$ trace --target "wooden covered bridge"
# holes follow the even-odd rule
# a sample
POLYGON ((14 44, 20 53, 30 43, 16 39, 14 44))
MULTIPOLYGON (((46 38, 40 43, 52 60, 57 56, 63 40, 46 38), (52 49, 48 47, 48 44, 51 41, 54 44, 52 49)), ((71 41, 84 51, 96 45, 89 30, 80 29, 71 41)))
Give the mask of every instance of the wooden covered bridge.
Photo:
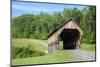
POLYGON ((59 49, 59 42, 61 38, 63 42, 63 49, 77 49, 81 47, 81 41, 83 33, 83 30, 79 23, 75 20, 76 19, 71 18, 70 19, 66 21, 51 33, 49 34, 48 39, 48 53, 50 53, 54 51, 55 50, 59 49))

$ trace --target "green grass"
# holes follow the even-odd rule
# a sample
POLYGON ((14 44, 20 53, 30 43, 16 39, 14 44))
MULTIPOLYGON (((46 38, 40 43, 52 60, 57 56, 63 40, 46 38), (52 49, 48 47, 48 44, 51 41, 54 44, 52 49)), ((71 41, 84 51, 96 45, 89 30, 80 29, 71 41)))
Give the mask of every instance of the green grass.
POLYGON ((20 47, 13 47, 12 50, 12 57, 13 59, 22 58, 32 57, 41 56, 45 55, 45 52, 36 50, 34 48, 32 45, 26 45, 28 46, 20 47))
POLYGON ((35 50, 43 51, 47 50, 47 47, 40 43, 40 41, 42 41, 46 42, 46 40, 41 40, 29 39, 12 39, 12 46, 15 47, 24 47, 28 45, 32 45, 30 46, 34 47, 35 50))
POLYGON ((41 64, 54 63, 66 62, 70 62, 75 61, 76 57, 75 57, 69 53, 63 50, 58 50, 60 51, 55 51, 54 53, 43 56, 37 57, 33 57, 20 59, 13 59, 12 62, 13 65, 18 65, 31 64, 41 64))
MULTIPOLYGON (((57 50, 59 51, 56 51, 53 53, 46 55, 42 56, 30 57, 26 58, 22 58, 12 59, 12 64, 15 65, 19 65, 34 64, 42 64, 53 63, 68 62, 73 62, 78 58, 76 57, 75 56, 71 54, 66 51, 62 50, 57 50)), ((31 45, 33 47, 34 47, 35 50, 43 51, 47 50, 47 46, 46 48, 47 44, 47 40, 43 40, 29 39, 13 39, 12 42, 12 46, 15 47, 26 47, 24 46, 28 47, 26 46, 31 45)), ((88 45, 83 43, 82 46, 82 48, 81 49, 89 51, 95 51, 95 46, 91 44, 92 45, 88 45)), ((62 49, 63 45, 62 46, 63 43, 64 42, 60 41, 60 49, 62 49)))
MULTIPOLYGON (((71 53, 66 52, 63 50, 58 50, 60 51, 55 51, 54 53, 42 56, 33 57, 21 58, 12 59, 12 64, 14 65, 18 65, 31 64, 40 64, 53 63, 67 62, 73 61, 76 57, 74 59, 73 55, 69 54, 71 53)), ((15 47, 27 47, 28 45, 32 45, 30 46, 34 47, 35 50, 43 51, 47 50, 47 47, 43 45, 43 44, 47 45, 44 43, 47 43, 47 40, 42 40, 28 39, 13 39, 12 42, 12 46, 15 47)))
POLYGON ((95 51, 95 45, 93 44, 86 44, 82 43, 82 45, 81 49, 89 51, 95 51))

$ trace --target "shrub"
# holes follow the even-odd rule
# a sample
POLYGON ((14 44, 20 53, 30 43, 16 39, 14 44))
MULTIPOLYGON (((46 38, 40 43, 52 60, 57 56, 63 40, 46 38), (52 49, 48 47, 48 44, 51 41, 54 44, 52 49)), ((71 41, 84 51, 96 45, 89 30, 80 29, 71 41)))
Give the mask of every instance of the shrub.
POLYGON ((41 51, 35 50, 33 46, 31 45, 27 45, 29 46, 20 47, 16 46, 18 47, 13 47, 12 50, 12 57, 13 59, 18 58, 23 58, 32 57, 41 56, 45 55, 45 53, 41 51))

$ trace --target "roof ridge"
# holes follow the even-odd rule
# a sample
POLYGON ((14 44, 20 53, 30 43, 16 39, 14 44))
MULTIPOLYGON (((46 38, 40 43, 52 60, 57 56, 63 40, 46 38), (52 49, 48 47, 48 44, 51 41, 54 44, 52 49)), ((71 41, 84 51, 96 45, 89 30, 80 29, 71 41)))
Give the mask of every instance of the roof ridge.
POLYGON ((79 27, 83 29, 80 25, 74 18, 70 17, 69 20, 65 20, 64 23, 63 23, 54 30, 53 29, 53 33, 52 31, 48 36, 48 38, 60 28, 62 28, 62 26, 63 26, 69 22, 69 21, 73 20, 79 27))

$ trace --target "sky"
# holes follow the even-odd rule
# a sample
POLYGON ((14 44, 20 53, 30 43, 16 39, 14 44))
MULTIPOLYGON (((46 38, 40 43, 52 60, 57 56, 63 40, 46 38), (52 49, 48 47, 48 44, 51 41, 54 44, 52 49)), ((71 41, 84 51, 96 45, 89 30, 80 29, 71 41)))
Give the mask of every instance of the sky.
POLYGON ((44 3, 30 2, 23 2, 13 1, 12 4, 12 17, 19 16, 25 14, 40 14, 38 13, 42 12, 50 14, 53 14, 53 12, 61 12, 65 9, 64 8, 68 9, 77 8, 81 10, 83 8, 87 6, 79 5, 73 5, 65 4, 67 5, 63 4, 58 4, 48 3, 44 3))

